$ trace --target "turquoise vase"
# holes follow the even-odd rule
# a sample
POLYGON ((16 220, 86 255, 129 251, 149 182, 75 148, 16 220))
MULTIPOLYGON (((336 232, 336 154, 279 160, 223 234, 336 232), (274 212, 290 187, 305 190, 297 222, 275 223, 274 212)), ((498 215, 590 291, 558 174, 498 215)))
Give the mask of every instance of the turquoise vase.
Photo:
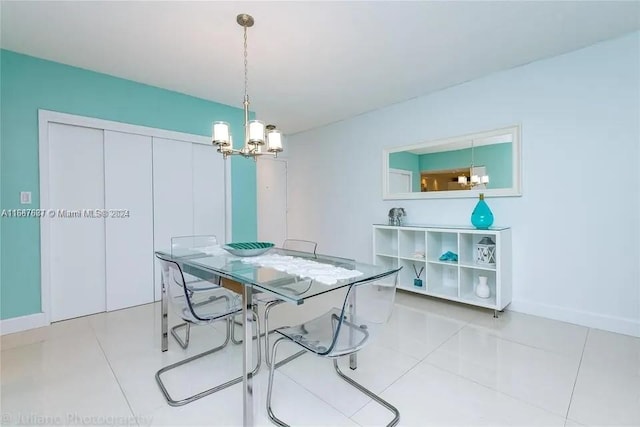
POLYGON ((484 194, 480 192, 479 200, 472 213, 471 218, 471 223, 478 229, 487 229, 493 224, 494 218, 492 213, 488 205, 484 200, 484 194))

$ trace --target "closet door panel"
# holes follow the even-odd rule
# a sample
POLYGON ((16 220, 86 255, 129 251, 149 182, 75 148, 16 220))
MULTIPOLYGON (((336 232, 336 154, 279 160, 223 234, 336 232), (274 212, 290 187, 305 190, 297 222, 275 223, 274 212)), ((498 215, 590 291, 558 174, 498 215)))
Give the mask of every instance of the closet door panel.
MULTIPOLYGON (((193 173, 192 144, 173 140, 153 137, 153 178, 154 222, 154 242, 155 250, 171 251, 171 237, 193 235, 193 173)), ((161 300, 161 277, 159 263, 156 262, 155 273, 155 300, 161 300)))
POLYGON ((52 123, 48 127, 49 143, 49 187, 50 207, 57 210, 57 215, 50 219, 50 265, 51 321, 57 321, 105 311, 105 218, 90 217, 83 210, 104 209, 103 130, 52 123))
POLYGON ((191 144, 193 149, 193 184, 194 234, 216 235, 217 239, 220 244, 226 243, 225 238, 226 225, 225 218, 225 161, 212 145, 191 144))
POLYGON ((153 267, 154 263, 153 248, 153 198, 152 169, 152 137, 112 131, 105 131, 105 206, 108 215, 106 221, 106 309, 110 311, 152 302, 154 297, 153 267))

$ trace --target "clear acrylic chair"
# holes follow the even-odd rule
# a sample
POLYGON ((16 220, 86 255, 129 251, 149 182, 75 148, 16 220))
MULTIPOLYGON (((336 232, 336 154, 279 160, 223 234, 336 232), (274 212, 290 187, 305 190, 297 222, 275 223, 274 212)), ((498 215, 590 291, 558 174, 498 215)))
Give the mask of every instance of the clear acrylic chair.
MULTIPOLYGON (((269 315, 271 310, 276 306, 284 302, 283 301, 270 294, 263 293, 256 295, 256 299, 259 304, 264 304, 264 325, 265 347, 265 361, 268 367, 271 363, 270 358, 270 342, 269 335, 275 331, 269 330, 269 315)), ((281 247, 284 249, 300 252, 307 254, 312 254, 315 258, 318 244, 316 242, 307 240, 293 239, 286 239, 281 247)), ((232 329, 232 340, 236 345, 242 342, 236 339, 232 329)), ((237 324, 242 324, 238 322, 237 324)))
POLYGON ((313 241, 294 239, 286 239, 281 247, 284 249, 291 250, 299 252, 303 252, 316 254, 318 243, 313 241))
MULTIPOLYGON (((162 279, 167 293, 165 297, 175 313, 188 324, 207 325, 220 321, 225 322, 226 338, 222 344, 212 349, 167 366, 159 370, 155 376, 157 382, 168 404, 172 406, 181 406, 241 382, 242 375, 231 380, 183 399, 177 400, 173 399, 162 380, 161 375, 175 368, 223 349, 229 343, 231 323, 234 316, 242 313, 242 296, 217 285, 208 286, 200 282, 198 292, 193 292, 188 286, 180 264, 156 254, 162 268, 162 279)), ((257 365, 250 375, 257 374, 261 361, 261 352, 258 350, 257 365)), ((257 327, 257 336, 261 335, 258 315, 253 309, 257 327)))
MULTIPOLYGON (((180 236, 171 238, 171 252, 172 256, 187 256, 194 253, 207 251, 218 246, 216 235, 191 235, 189 236, 180 236)), ((183 272, 187 288, 191 292, 206 291, 220 286, 220 279, 217 275, 205 280, 183 272)), ((187 349, 189 345, 191 322, 184 322, 171 327, 171 334, 178 343, 183 349, 187 349), (185 328, 185 336, 184 340, 179 336, 177 331, 182 328, 185 328)))
MULTIPOLYGON (((340 369, 337 362, 338 358, 356 353, 370 343, 390 318, 393 307, 397 283, 397 277, 401 268, 386 273, 368 281, 350 285, 341 307, 335 307, 319 317, 296 326, 279 328, 275 330, 281 337, 276 340, 272 348, 267 397, 267 406, 268 416, 274 424, 281 426, 289 425, 274 415, 272 403, 274 370, 282 363, 276 363, 277 351, 280 344, 287 341, 297 344, 306 351, 321 357, 332 359, 335 370, 341 378, 392 412, 394 417, 386 426, 394 426, 399 422, 400 416, 399 411, 391 404, 344 374, 340 369)), ((290 400, 291 396, 285 398, 290 400)))

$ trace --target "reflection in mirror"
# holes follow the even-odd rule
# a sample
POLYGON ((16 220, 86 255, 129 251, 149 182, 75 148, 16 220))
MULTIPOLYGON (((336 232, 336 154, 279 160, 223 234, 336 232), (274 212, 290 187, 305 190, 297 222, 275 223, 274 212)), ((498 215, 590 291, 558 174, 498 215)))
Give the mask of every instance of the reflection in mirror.
POLYGON ((514 127, 415 145, 386 149, 384 155, 383 174, 385 198, 476 197, 479 190, 490 196, 499 196, 520 195, 519 146, 519 127, 514 127))

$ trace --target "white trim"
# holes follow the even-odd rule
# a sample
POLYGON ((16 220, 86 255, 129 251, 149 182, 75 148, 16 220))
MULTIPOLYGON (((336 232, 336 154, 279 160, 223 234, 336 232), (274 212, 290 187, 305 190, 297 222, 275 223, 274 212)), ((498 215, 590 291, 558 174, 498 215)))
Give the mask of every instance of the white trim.
POLYGON ((81 116, 40 109, 38 111, 39 123, 43 121, 71 125, 94 128, 160 138, 170 139, 200 144, 209 145, 211 142, 209 137, 167 130, 160 129, 101 119, 81 116))
MULTIPOLYGON (((40 109, 38 113, 39 159, 39 172, 40 190, 39 209, 51 209, 49 195, 49 137, 48 133, 49 123, 55 123, 93 128, 181 141, 200 144, 209 145, 210 141, 208 137, 112 121, 40 109)), ((51 321, 50 314, 50 244, 50 219, 46 216, 42 216, 40 222, 41 289, 41 313, 15 318, 16 321, 25 322, 25 320, 19 320, 38 316, 39 321, 26 321, 26 325, 33 325, 20 330, 49 325, 51 321)), ((230 163, 224 162, 225 172, 226 229, 227 241, 231 241, 231 220, 232 216, 230 163)), ((8 321, 13 321, 14 319, 6 319, 2 321, 2 326, 8 321)))
POLYGON ((48 326, 50 323, 45 313, 38 313, 34 314, 1 320, 0 321, 0 335, 4 335, 41 327, 48 326))
POLYGON ((509 310, 543 317, 589 327, 633 336, 640 337, 640 320, 578 310, 557 306, 521 300, 514 300, 508 307, 509 310))

